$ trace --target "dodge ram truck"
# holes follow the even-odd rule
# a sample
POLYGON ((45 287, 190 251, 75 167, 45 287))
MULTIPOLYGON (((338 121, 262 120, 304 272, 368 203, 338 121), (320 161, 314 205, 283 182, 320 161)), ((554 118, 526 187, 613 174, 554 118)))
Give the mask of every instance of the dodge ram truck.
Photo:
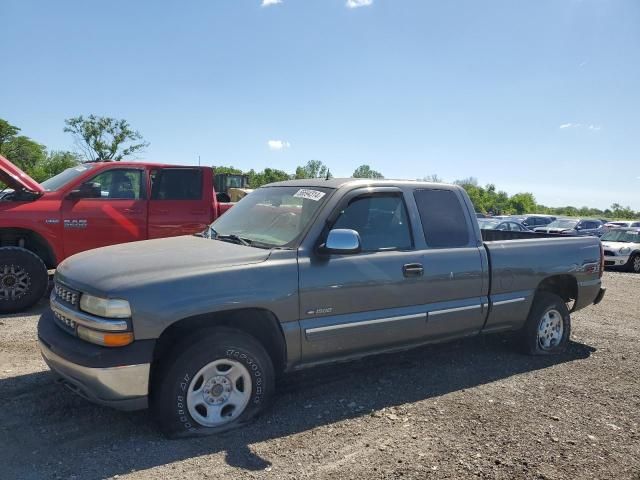
POLYGON ((233 204, 219 202, 214 191, 212 168, 175 166, 136 162, 107 162, 89 163, 68 169, 41 184, 35 181, 4 157, 0 157, 0 313, 20 311, 30 307, 43 297, 48 285, 48 270, 54 268, 65 258, 81 251, 108 245, 145 239, 189 234, 201 231, 233 204))
POLYGON ((68 388, 96 403, 130 410, 150 407, 162 430, 172 437, 216 433, 244 424, 269 404, 277 375, 293 370, 484 333, 513 331, 526 352, 537 355, 557 354, 567 348, 571 326, 570 313, 600 301, 605 293, 601 285, 603 252, 597 237, 538 238, 483 242, 472 204, 462 187, 419 182, 333 179, 285 181, 256 189, 201 234, 117 245, 81 253, 63 262, 57 269, 49 310, 38 321, 39 346, 46 362, 68 388))

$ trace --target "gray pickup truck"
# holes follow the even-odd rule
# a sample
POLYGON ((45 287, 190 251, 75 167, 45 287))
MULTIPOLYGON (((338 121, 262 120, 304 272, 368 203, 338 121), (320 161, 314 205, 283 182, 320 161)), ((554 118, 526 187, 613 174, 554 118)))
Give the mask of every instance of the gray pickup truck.
POLYGON ((287 371, 485 333, 516 331, 524 349, 533 355, 563 352, 570 338, 570 312, 599 302, 605 293, 601 286, 603 255, 598 237, 539 238, 483 242, 472 205, 464 190, 457 186, 417 182, 334 179, 290 181, 272 184, 252 192, 200 235, 123 244, 81 253, 64 261, 57 270, 49 309, 39 320, 38 333, 43 358, 69 388, 93 402, 129 410, 150 407, 164 432, 174 436, 220 432, 247 422, 266 406, 273 395, 276 376, 287 371))

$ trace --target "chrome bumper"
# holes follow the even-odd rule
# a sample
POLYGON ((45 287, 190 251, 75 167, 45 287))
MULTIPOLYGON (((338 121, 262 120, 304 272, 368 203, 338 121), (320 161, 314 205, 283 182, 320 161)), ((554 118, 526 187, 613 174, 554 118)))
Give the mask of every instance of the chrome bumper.
POLYGON ((75 364, 61 357, 50 350, 43 342, 39 341, 42 356, 49 367, 55 372, 62 377, 64 384, 73 391, 83 397, 93 402, 122 410, 134 410, 146 408, 148 403, 148 395, 150 364, 143 364, 104 368, 91 368, 75 364))

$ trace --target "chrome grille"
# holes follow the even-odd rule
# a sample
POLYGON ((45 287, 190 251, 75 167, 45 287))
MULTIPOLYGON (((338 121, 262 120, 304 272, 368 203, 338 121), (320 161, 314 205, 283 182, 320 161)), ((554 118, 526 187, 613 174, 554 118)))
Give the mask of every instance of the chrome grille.
POLYGON ((68 318, 54 310, 53 313, 56 319, 59 326, 68 331, 72 333, 75 333, 76 326, 76 322, 68 318))
POLYGON ((80 294, 64 286, 57 282, 56 282, 54 286, 54 291, 57 298, 73 306, 77 306, 80 296, 80 294))

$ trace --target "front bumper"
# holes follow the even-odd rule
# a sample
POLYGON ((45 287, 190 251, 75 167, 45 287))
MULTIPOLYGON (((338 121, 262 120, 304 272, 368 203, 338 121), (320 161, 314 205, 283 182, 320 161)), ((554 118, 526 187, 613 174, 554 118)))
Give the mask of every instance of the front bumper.
POLYGON ((40 347, 43 358, 49 367, 61 377, 63 384, 75 393, 95 403, 123 410, 135 410, 147 408, 148 404, 148 383, 150 368, 150 364, 131 365, 122 367, 100 368, 83 367, 68 361, 52 352, 41 340, 40 347))
POLYGON ((47 311, 41 317, 38 326, 39 344, 43 358, 49 367, 62 378, 62 383, 77 394, 95 403, 123 410, 145 409, 148 405, 149 377, 153 344, 148 341, 136 342, 126 347, 109 348, 91 344, 70 335, 54 324, 51 311, 47 311))
POLYGON ((627 264, 629 260, 629 255, 623 256, 625 255, 622 255, 618 256, 605 256, 604 258, 605 266, 623 266, 627 264))

